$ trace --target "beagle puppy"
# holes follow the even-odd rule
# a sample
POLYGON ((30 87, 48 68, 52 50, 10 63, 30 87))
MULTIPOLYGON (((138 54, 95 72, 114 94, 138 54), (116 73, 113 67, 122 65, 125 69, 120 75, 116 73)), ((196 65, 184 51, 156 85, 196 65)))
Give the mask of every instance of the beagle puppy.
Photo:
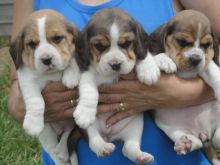
MULTIPOLYGON (((97 114, 98 96, 99 98, 98 86, 102 84, 116 83, 118 80, 120 75, 130 73, 135 67, 137 76, 140 81, 149 85, 156 83, 160 75, 160 71, 155 62, 148 49, 148 37, 140 25, 124 12, 117 9, 109 8, 95 13, 81 34, 79 42, 77 42, 79 51, 78 62, 83 72, 82 72, 79 85, 79 101, 73 115, 78 126, 81 128, 86 130, 88 142, 91 149, 94 152, 99 156, 106 156, 113 152, 115 145, 111 141, 119 139, 124 141, 123 154, 131 160, 140 164, 150 163, 154 160, 153 156, 140 150, 140 146, 143 127, 143 114, 140 113, 134 116, 125 119, 110 127, 107 127, 105 121, 113 113, 101 114, 97 114)), ((70 136, 70 152, 73 152, 74 147, 71 148, 71 144, 76 144, 77 139, 73 140, 70 136)), ((121 108, 119 107, 119 111, 125 109, 125 107, 121 108)))
MULTIPOLYGON (((214 100, 200 105, 182 108, 162 109, 155 110, 155 120, 157 124, 175 143, 174 149, 176 153, 182 155, 200 148, 213 146, 215 148, 220 148, 220 120, 218 119, 220 114, 220 107, 219 103, 220 99, 220 70, 218 66, 218 58, 219 52, 217 39, 212 30, 209 20, 206 16, 199 12, 191 10, 186 10, 177 14, 173 19, 156 30, 151 36, 152 44, 150 48, 153 54, 159 54, 155 56, 155 60, 161 70, 166 72, 169 67, 169 73, 176 72, 177 76, 186 79, 190 79, 199 76, 213 89, 217 100, 214 100)), ((211 160, 214 165, 220 164, 216 156, 212 156, 211 160)))
MULTIPOLYGON (((73 126, 73 121, 68 121, 59 124, 55 123, 52 128, 51 123, 44 124, 44 119, 45 103, 41 93, 42 89, 51 81, 62 81, 67 87, 72 88, 78 85, 80 73, 80 71, 75 59, 75 43, 79 32, 76 27, 65 20, 63 16, 52 10, 42 10, 31 14, 22 30, 10 47, 10 52, 16 67, 19 85, 24 100, 26 112, 23 123, 23 127, 28 134, 33 136, 37 136, 45 149, 52 157, 56 164, 63 164, 63 162, 59 163, 59 160, 56 161, 57 157, 55 149, 58 143, 58 137, 63 132, 70 131, 73 126)), ((57 152, 64 152, 57 148, 57 152)), ((66 143, 68 135, 65 135, 66 143)), ((67 147, 66 147, 65 151, 68 154, 67 147)))

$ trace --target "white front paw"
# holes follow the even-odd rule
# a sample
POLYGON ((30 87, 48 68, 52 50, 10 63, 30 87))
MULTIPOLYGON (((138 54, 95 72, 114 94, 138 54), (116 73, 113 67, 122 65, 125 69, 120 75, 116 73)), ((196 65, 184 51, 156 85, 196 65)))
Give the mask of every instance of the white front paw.
POLYGON ((165 72, 166 73, 174 73, 178 70, 177 69, 176 65, 170 57, 164 53, 161 53, 159 54, 155 56, 154 55, 154 59, 157 65, 160 69, 160 70, 165 72))
POLYGON ((155 84, 158 80, 160 76, 160 71, 158 67, 155 62, 151 61, 153 62, 148 63, 142 62, 139 63, 136 67, 137 76, 140 82, 150 85, 155 84))
POLYGON ((44 121, 43 117, 39 117, 39 116, 37 117, 25 117, 23 124, 23 127, 27 133, 28 134, 32 136, 39 136, 42 131, 44 128, 44 121))
POLYGON ((71 68, 69 68, 65 70, 63 74, 62 81, 63 84, 69 88, 73 88, 77 86, 79 83, 80 76, 80 72, 77 70, 73 71, 75 70, 71 70, 71 68))
POLYGON ((89 127, 92 123, 94 123, 96 116, 96 110, 95 110, 92 108, 90 108, 86 106, 78 104, 78 105, 75 110, 73 114, 73 116, 75 119, 75 121, 79 127, 85 129, 89 127))

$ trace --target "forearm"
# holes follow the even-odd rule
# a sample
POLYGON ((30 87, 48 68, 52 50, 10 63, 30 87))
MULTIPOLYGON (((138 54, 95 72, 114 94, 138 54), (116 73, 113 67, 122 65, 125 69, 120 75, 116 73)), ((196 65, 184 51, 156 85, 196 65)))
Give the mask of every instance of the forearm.
POLYGON ((174 75, 168 75, 162 74, 159 82, 157 85, 162 88, 161 89, 164 94, 158 96, 164 97, 164 99, 161 104, 157 104, 154 108, 163 108, 165 107, 170 108, 175 107, 175 108, 188 106, 195 105, 207 102, 214 99, 214 95, 213 91, 201 78, 197 78, 189 80, 187 80, 181 79, 174 75), (166 93, 171 96, 165 96, 166 93))
POLYGON ((14 118, 20 122, 23 122, 25 112, 25 108, 23 100, 18 87, 18 82, 19 81, 15 80, 13 82, 12 80, 11 87, 9 92, 8 105, 8 110, 9 112, 12 116, 14 118))

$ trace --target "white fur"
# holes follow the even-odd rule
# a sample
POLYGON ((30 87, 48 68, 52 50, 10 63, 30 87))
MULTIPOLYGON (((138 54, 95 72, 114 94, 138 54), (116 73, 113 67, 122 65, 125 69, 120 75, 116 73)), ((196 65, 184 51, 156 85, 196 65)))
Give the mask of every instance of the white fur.
MULTIPOLYGON (((118 26, 114 23, 110 28, 110 34, 111 46, 109 51, 102 55, 100 61, 98 65, 91 65, 88 70, 81 74, 79 86, 79 102, 75 110, 73 115, 77 124, 82 128, 87 130, 89 138, 89 145, 93 152, 94 152, 99 156, 106 156, 113 152, 115 148, 114 144, 110 142, 113 140, 120 139, 125 142, 123 149, 123 154, 130 159, 135 162, 139 161, 143 164, 145 163, 149 163, 153 161, 153 156, 145 152, 142 152, 140 149, 141 138, 143 129, 143 114, 141 114, 127 118, 119 122, 113 126, 107 129, 105 125, 106 117, 109 117, 111 114, 100 115, 96 118, 98 100, 99 94, 97 89, 99 85, 104 84, 113 83, 118 80, 119 74, 127 74, 134 68, 135 64, 133 61, 129 60, 125 54, 118 48, 119 30, 118 26), (119 71, 115 71, 110 67, 109 63, 116 61, 120 62, 121 66, 119 71)), ((136 69, 138 77, 141 81, 150 85, 156 82, 160 74, 160 71, 149 53, 144 60, 139 62, 136 69), (148 67, 149 64, 152 67, 148 67)), ((72 160, 75 162, 76 160, 72 160)))
MULTIPOLYGON (((57 152, 56 148, 58 144, 57 138, 60 133, 56 129, 67 128, 63 131, 68 131, 74 126, 68 122, 63 125, 56 124, 55 129, 50 126, 54 124, 51 123, 47 123, 44 126, 44 119, 45 103, 43 98, 41 94, 41 90, 51 81, 61 81, 63 76, 63 82, 65 86, 71 87, 75 87, 78 83, 80 74, 78 66, 74 58, 72 58, 70 63, 67 65, 64 64, 63 59, 58 50, 52 45, 47 42, 45 29, 46 17, 41 17, 43 18, 38 19, 38 33, 40 41, 39 45, 36 49, 34 54, 35 58, 35 63, 36 69, 32 69, 24 65, 17 70, 18 78, 21 91, 24 99, 26 112, 24 119, 23 126, 25 130, 28 134, 33 136, 37 136, 42 145, 45 149, 48 152, 55 162, 58 165, 68 164, 67 159, 69 158, 63 158, 59 153, 67 153, 67 147, 58 147, 61 149, 57 152), (52 62, 51 66, 47 66, 42 63, 42 58, 48 57, 48 56, 52 58, 52 62)), ((63 144, 66 139, 66 135, 60 138, 63 144)))
POLYGON ((156 63, 155 62, 155 61, 150 52, 149 51, 147 55, 144 60, 138 61, 138 62, 136 66, 136 68, 137 76, 140 82, 150 85, 155 84, 158 80, 160 76, 160 71, 156 63))

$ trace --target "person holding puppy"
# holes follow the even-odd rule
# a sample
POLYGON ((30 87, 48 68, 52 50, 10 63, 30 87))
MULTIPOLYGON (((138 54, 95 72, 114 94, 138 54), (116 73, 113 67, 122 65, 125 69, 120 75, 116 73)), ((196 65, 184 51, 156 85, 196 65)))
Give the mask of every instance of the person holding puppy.
MULTIPOLYGON (((52 4, 51 1, 37 0, 32 1, 28 0, 19 1, 15 0, 14 13, 14 20, 12 36, 12 40, 16 37, 24 22, 26 17, 35 10, 46 9, 53 9, 63 14, 66 19, 75 24, 78 28, 82 29, 90 18, 96 11, 109 7, 115 7, 125 11, 137 21, 141 24, 148 34, 154 31, 157 27, 171 19, 174 15, 174 9, 177 11, 184 7, 198 10, 204 12, 210 19, 214 28, 219 38, 220 34, 220 20, 217 16, 220 12, 218 9, 219 4, 218 0, 207 1, 197 0, 192 1, 188 0, 164 0, 151 0, 149 1, 141 0, 137 3, 136 0, 97 0, 93 1, 85 0, 65 0, 67 1, 54 0, 52 4)), ((199 78, 192 80, 183 82, 174 75, 162 75, 158 83, 153 86, 149 86, 139 83, 134 74, 130 74, 122 77, 118 84, 112 85, 105 85, 99 88, 101 104, 98 108, 99 113, 112 112, 116 113, 106 121, 106 125, 110 127, 118 121, 133 114, 151 109, 170 107, 183 107, 191 105, 203 103, 208 101, 214 99, 213 91, 199 78), (122 102, 124 106, 124 111, 118 111, 118 107, 122 102)), ((182 164, 192 165, 199 164, 209 164, 200 151, 194 152, 186 156, 177 156, 173 150, 171 141, 157 128, 152 120, 146 112, 145 114, 145 122, 144 131, 142 139, 142 144, 143 150, 147 150, 155 156, 154 164, 171 164, 175 165, 182 164)), ((46 110, 45 119, 48 121, 57 121, 72 118, 72 114, 77 103, 78 94, 77 89, 69 90, 60 83, 51 83, 45 87, 42 93, 46 103, 46 110)), ((108 157, 104 159, 97 158, 96 155, 93 155, 86 143, 81 140, 78 145, 77 151, 80 165, 86 165, 91 163, 96 164, 133 164, 122 156, 120 143, 116 145, 116 150, 108 157)), ((17 120, 22 121, 24 116, 24 103, 18 87, 18 83, 14 66, 11 66, 11 87, 8 104, 9 111, 17 120)), ((54 164, 48 156, 43 150, 43 164, 47 165, 54 164)))

